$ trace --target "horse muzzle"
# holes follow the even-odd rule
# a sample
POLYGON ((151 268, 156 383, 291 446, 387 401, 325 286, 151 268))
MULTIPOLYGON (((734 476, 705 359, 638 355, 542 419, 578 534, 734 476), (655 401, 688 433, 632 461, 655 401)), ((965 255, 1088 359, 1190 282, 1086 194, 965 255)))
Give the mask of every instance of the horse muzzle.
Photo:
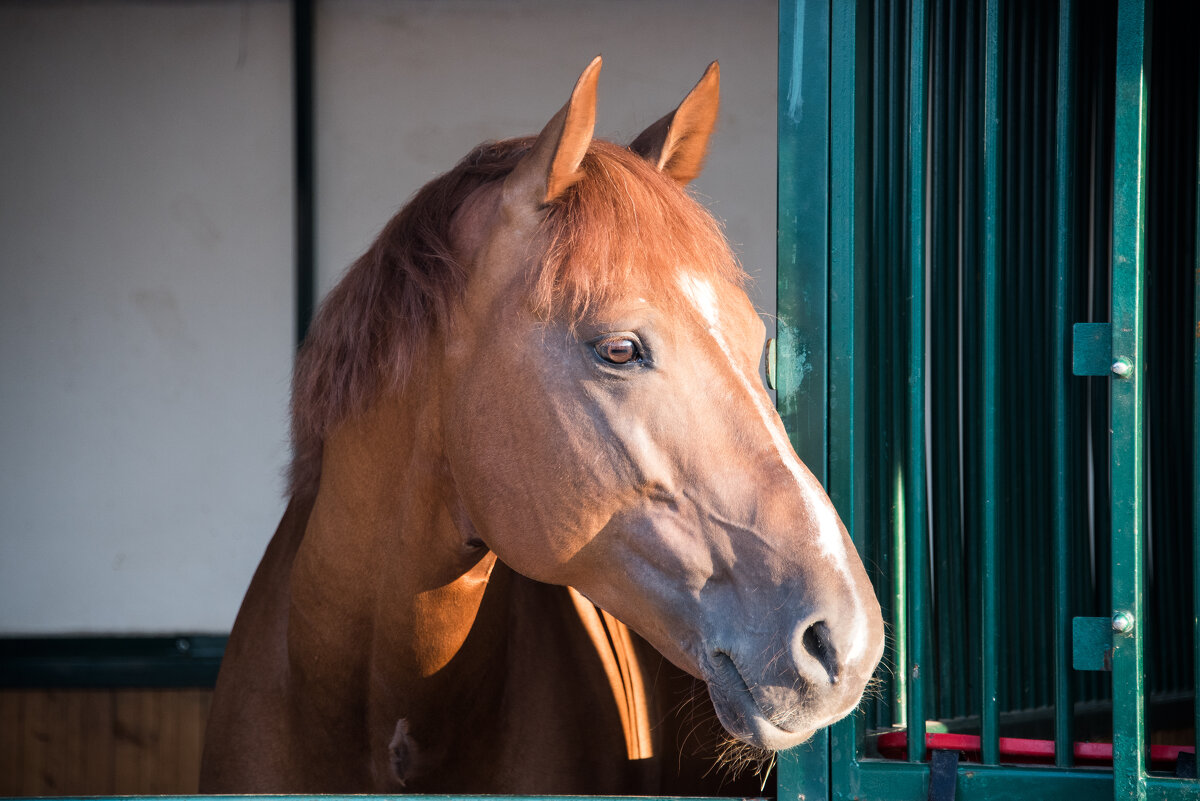
POLYGON ((847 716, 857 706, 883 652, 882 619, 875 605, 875 618, 856 622, 869 627, 867 632, 843 632, 840 636, 823 620, 797 625, 786 642, 767 647, 743 637, 731 638, 731 646, 711 648, 703 670, 713 705, 723 726, 734 738, 766 750, 783 750, 803 743, 819 729, 847 716), (858 640, 866 636, 865 646, 858 640))

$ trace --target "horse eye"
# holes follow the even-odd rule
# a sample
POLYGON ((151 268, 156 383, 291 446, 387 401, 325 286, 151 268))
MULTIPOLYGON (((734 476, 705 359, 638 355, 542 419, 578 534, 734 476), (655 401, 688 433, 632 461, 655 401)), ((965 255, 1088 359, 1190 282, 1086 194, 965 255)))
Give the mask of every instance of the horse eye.
POLYGON ((628 364, 640 360, 641 352, 638 343, 633 339, 626 337, 613 337, 598 342, 594 347, 601 359, 612 364, 621 365, 628 364))

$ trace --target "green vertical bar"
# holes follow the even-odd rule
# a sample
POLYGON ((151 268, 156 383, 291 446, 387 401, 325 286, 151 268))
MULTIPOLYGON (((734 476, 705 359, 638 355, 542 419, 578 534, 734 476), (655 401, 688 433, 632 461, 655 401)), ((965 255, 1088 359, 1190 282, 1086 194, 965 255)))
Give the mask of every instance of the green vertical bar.
POLYGON ((937 582, 946 601, 948 630, 939 641, 939 647, 954 652, 949 674, 954 680, 943 680, 949 687, 949 709, 940 711, 939 715, 959 717, 967 714, 969 656, 967 630, 966 578, 963 549, 964 524, 960 504, 964 476, 959 462, 962 429, 959 410, 963 377, 960 358, 962 341, 959 302, 962 285, 958 250, 962 229, 958 221, 963 202, 959 165, 967 160, 960 140, 962 119, 964 30, 962 23, 964 7, 959 3, 950 3, 948 11, 946 108, 944 121, 948 155, 937 169, 943 172, 945 227, 943 235, 945 282, 941 313, 951 322, 946 334, 947 373, 938 381, 947 400, 947 425, 943 424, 943 457, 948 480, 942 485, 949 501, 945 510, 946 532, 942 539, 945 554, 938 557, 939 569, 946 578, 937 582))
POLYGON ((962 584, 958 572, 957 546, 960 540, 958 478, 957 360, 958 330, 955 259, 957 230, 950 222, 957 212, 953 188, 958 180, 954 151, 953 78, 958 71, 952 60, 952 28, 954 4, 936 4, 931 10, 930 43, 930 207, 932 211, 930 247, 929 339, 930 359, 927 367, 930 377, 930 508, 933 536, 934 591, 936 618, 928 640, 937 646, 937 682, 931 703, 935 717, 951 717, 958 713, 954 705, 955 691, 963 682, 949 680, 963 672, 957 669, 958 647, 961 638, 955 628, 955 612, 962 604, 948 602, 962 584))
POLYGON ((908 203, 909 325, 907 411, 908 434, 906 468, 907 479, 906 528, 909 533, 907 557, 909 665, 908 756, 911 762, 925 759, 925 728, 927 676, 935 665, 923 664, 926 636, 926 600, 929 594, 928 565, 925 427, 925 303, 926 251, 926 92, 928 12, 925 0, 913 0, 910 10, 908 136, 908 203))
POLYGON ((779 3, 780 29, 778 123, 777 317, 778 323, 777 406, 798 455, 823 483, 826 456, 827 408, 828 154, 829 0, 790 0, 779 3))
POLYGON ((1144 730, 1143 603, 1145 584, 1143 557, 1144 477, 1143 472, 1144 424, 1143 348, 1145 193, 1146 186, 1147 52, 1145 1, 1120 0, 1118 8, 1115 84, 1114 165, 1111 320, 1114 360, 1125 360, 1131 369, 1124 378, 1116 375, 1111 380, 1112 587, 1114 612, 1113 663, 1113 728, 1115 797, 1121 799, 1145 798, 1144 730), (1130 626, 1125 630, 1118 629, 1116 615, 1127 615, 1130 626))
MULTIPOLYGON (((968 666, 966 688, 981 687, 980 629, 977 610, 981 591, 979 547, 980 492, 979 469, 980 418, 978 401, 980 389, 979 326, 972 321, 980 320, 978 283, 981 272, 980 226, 982 206, 980 202, 982 93, 980 52, 983 42, 979 4, 970 2, 966 9, 966 38, 965 47, 962 193, 962 207, 961 323, 962 398, 963 528, 971 534, 965 537, 963 558, 967 581, 963 614, 966 620, 965 656, 968 666)), ((976 713, 975 698, 972 694, 966 702, 967 714, 976 713)))
MULTIPOLYGON (((1017 325, 1000 325, 1006 352, 1025 368, 1030 365, 1029 347, 1033 319, 1027 278, 1033 261, 1029 191, 1031 180, 1032 132, 1036 124, 1030 98, 1030 74, 1034 68, 1032 61, 1029 8, 1013 3, 1007 34, 1014 43, 1016 56, 1009 72, 1016 112, 1008 111, 1009 130, 1006 171, 1015 181, 1005 209, 1013 223, 1014 236, 1005 241, 1007 260, 1003 270, 1011 279, 1007 310, 1017 325)), ((1005 596, 1005 607, 1011 611, 1003 642, 1009 659, 1005 708, 1014 709, 1033 706, 1027 694, 1032 685, 1031 606, 1033 591, 1029 581, 1032 570, 1020 570, 1018 566, 1031 564, 1028 533, 1033 529, 1032 464, 1023 464, 1018 455, 1026 446, 1027 423, 1005 427, 1004 461, 1011 488, 1023 502, 1008 507, 1008 519, 1004 522, 1006 539, 1004 551, 1008 558, 1004 574, 1016 591, 1005 596)), ((1006 382, 1007 408, 1001 419, 1029 421, 1028 394, 1006 382)), ((999 497, 1011 497, 1002 492, 999 497)))
MULTIPOLYGON (((888 11, 881 6, 882 0, 871 0, 871 105, 872 135, 871 139, 870 250, 864 266, 873 280, 866 292, 872 330, 876 332, 890 332, 891 293, 887 292, 891 275, 889 211, 893 208, 891 188, 894 176, 890 166, 892 120, 889 88, 897 71, 891 69, 891 30, 888 11)), ((892 335, 874 336, 865 343, 873 369, 868 375, 875 414, 870 421, 872 433, 872 532, 877 551, 877 588, 885 621, 892 635, 885 660, 893 666, 904 664, 900 652, 903 644, 894 589, 895 578, 903 572, 896 568, 898 556, 893 546, 897 526, 891 525, 892 452, 894 441, 891 408, 892 393, 883 389, 890 384, 892 335)), ((883 710, 878 725, 902 725, 903 707, 903 671, 889 670, 883 673, 883 710)))
POLYGON ((1001 75, 1000 71, 1001 15, 1000 0, 986 0, 983 142, 984 146, 983 187, 984 220, 983 225, 982 381, 982 504, 981 590, 982 668, 981 730, 982 759, 985 764, 997 764, 999 760, 998 699, 998 630, 997 617, 998 503, 1000 499, 997 449, 999 344, 998 337, 999 228, 1001 75))
POLYGON ((1059 0, 1057 79, 1057 113, 1055 133, 1055 173, 1054 316, 1053 351, 1056 361, 1052 368, 1053 428, 1053 549, 1055 612, 1054 617, 1054 651, 1055 765, 1069 768, 1073 763, 1073 699, 1071 691, 1071 621, 1072 615, 1070 569, 1072 564, 1070 542, 1072 529, 1070 463, 1068 455, 1067 386, 1071 374, 1070 309, 1070 278, 1074 261, 1074 211, 1072 205, 1074 186, 1074 8, 1072 0, 1059 0))
MULTIPOLYGON (((1003 167, 996 188, 997 248, 1002 248, 1008 263, 987 260, 988 239, 984 237, 983 315, 981 325, 983 400, 994 394, 997 447, 993 448, 996 485, 987 484, 988 464, 984 464, 984 508, 981 523, 986 525, 989 508, 996 509, 996 531, 1002 526, 1019 528, 1024 504, 1009 506, 998 502, 1010 492, 1019 494, 1021 471, 1012 468, 1016 449, 1002 425, 1015 416, 1015 390, 1005 382, 994 380, 996 367, 987 361, 1001 336, 1010 358, 1019 359, 1020 338, 1014 334, 1018 325, 1006 325, 1020 307, 1018 296, 1020 249, 1020 128, 1026 122, 1017 98, 1021 87, 1019 3, 1000 1, 999 24, 1006 35, 998 43, 997 61, 1000 72, 996 87, 1000 124, 998 140, 1005 144, 1003 167), (995 314, 995 336, 987 335, 988 316, 995 314), (989 277, 996 282, 995 295, 988 294, 989 277)), ((1018 618, 1019 588, 1009 604, 993 607, 996 616, 998 696, 1011 704, 1015 697, 1011 684, 1020 650, 1014 643, 1014 623, 1018 618)), ((1023 574, 1014 574, 1011 567, 1017 556, 1020 537, 1015 537, 992 556, 987 553, 987 543, 982 543, 981 554, 985 559, 984 583, 989 580, 987 570, 995 571, 995 576, 1013 576, 1014 585, 1018 585, 1023 574)), ((980 458, 989 459, 987 444, 988 425, 985 420, 980 458)), ((985 137, 988 97, 992 91, 987 88, 987 64, 985 55, 985 137)), ((987 227, 986 142, 985 146, 985 194, 984 199, 985 231, 987 227)), ((987 603, 985 587, 981 596, 981 612, 987 603)))
MULTIPOLYGON (((858 1, 846 0, 832 4, 830 23, 830 215, 829 442, 828 483, 830 495, 861 556, 865 553, 867 528, 864 503, 867 490, 865 449, 866 425, 863 402, 865 365, 865 299, 858 275, 858 256, 865 241, 864 218, 857 210, 858 194, 865 196, 865 173, 856 152, 863 119, 858 104, 867 102, 867 93, 858 91, 858 1)), ((831 775, 834 793, 851 786, 864 736, 861 714, 855 713, 830 728, 831 775)))
POLYGON ((903 224, 905 212, 903 172, 905 124, 904 106, 905 86, 906 10, 902 3, 879 0, 879 6, 888 13, 888 61, 887 160, 888 200, 884 233, 888 247, 884 263, 890 268, 885 271, 886 293, 880 300, 885 307, 886 355, 886 385, 883 389, 888 415, 885 436, 889 437, 885 481, 890 494, 892 569, 891 602, 894 624, 897 724, 907 726, 909 712, 908 677, 909 653, 908 646, 906 566, 907 562, 904 459, 904 397, 899 390, 900 375, 905 368, 905 335, 902 329, 901 296, 904 273, 903 224))
POLYGON ((1192 517, 1193 618, 1193 690, 1195 753, 1200 755, 1200 489, 1196 489, 1200 481, 1200 125, 1198 125, 1196 164, 1197 181, 1196 192, 1196 216, 1194 225, 1193 320, 1193 393, 1192 517))
MULTIPOLYGON (((1035 134, 1034 210, 1037 262, 1050 267, 1055 256, 1052 223, 1055 211, 1053 182, 1044 180, 1054 168, 1057 87, 1041 77, 1054 74, 1058 31, 1052 14, 1040 14, 1034 19, 1035 51, 1038 67, 1035 73, 1035 102, 1038 124, 1035 134)), ((1032 660, 1035 678, 1034 706, 1045 706, 1053 703, 1057 670, 1054 662, 1039 655, 1056 652, 1057 616, 1045 612, 1062 609, 1054 592, 1057 584, 1054 536, 1046 540, 1030 536, 1035 565, 1036 599, 1033 610, 1032 660)), ((1048 349, 1054 345, 1055 329, 1054 275, 1052 269, 1033 270, 1036 327, 1030 367, 1040 375, 1055 375, 1056 359, 1048 349)), ((1049 525, 1053 531, 1054 505, 1054 457, 1052 452, 1049 459, 1034 459, 1037 470, 1034 488, 1037 500, 1036 526, 1049 525)), ((1038 415, 1034 412, 1032 431, 1034 445, 1054 440, 1048 415, 1038 415)), ((1032 410, 1049 400, 1053 406, 1052 379, 1043 385, 1042 391, 1032 395, 1032 410)))
MULTIPOLYGON (((782 0, 779 5, 778 101, 777 294, 778 328, 777 368, 777 404, 792 443, 801 459, 823 483, 826 479, 828 301, 827 296, 829 97, 829 0, 782 0)), ((829 731, 819 731, 808 743, 780 754, 777 765, 777 794, 779 798, 827 799, 829 792, 829 731)))

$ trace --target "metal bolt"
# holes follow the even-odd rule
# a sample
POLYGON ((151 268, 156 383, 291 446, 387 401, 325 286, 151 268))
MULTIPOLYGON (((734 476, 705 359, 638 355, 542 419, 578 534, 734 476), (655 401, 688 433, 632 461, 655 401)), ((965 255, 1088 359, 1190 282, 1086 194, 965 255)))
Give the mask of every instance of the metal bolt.
POLYGON ((1115 632, 1122 633, 1128 633, 1134 628, 1134 618, 1129 612, 1125 611, 1116 612, 1112 617, 1112 627, 1115 632))
POLYGON ((766 344, 766 368, 767 388, 775 391, 777 383, 777 343, 775 338, 769 338, 766 344))
POLYGON ((1133 365, 1127 358, 1121 357, 1112 364, 1111 370, 1114 375, 1123 378, 1127 377, 1133 373, 1133 365))

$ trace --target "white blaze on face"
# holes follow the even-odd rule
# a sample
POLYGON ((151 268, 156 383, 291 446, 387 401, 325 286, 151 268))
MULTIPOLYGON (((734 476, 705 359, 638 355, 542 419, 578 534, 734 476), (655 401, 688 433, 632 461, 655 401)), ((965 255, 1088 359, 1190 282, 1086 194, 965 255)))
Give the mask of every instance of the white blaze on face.
MULTIPOLYGON (((815 481, 799 461, 781 429, 775 422, 766 394, 752 382, 733 361, 731 352, 721 331, 718 298, 711 281, 680 271, 679 286, 708 325, 708 331, 730 364, 732 371, 750 398, 782 463, 794 478, 801 492, 807 499, 817 521, 817 542, 821 551, 845 577, 848 584, 852 583, 847 553, 834 510, 822 491, 814 487, 815 481)), ((854 596, 856 637, 845 659, 852 660, 861 655, 866 645, 867 627, 861 600, 854 596)))

